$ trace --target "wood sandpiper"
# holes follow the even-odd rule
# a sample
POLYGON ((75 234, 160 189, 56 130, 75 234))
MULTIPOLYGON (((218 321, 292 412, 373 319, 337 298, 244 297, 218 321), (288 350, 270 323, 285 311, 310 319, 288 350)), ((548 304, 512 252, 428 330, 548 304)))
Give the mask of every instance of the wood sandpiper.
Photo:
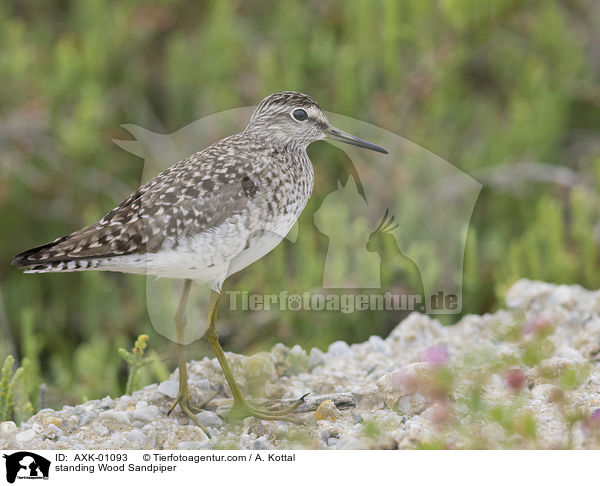
POLYGON ((179 404, 181 411, 206 431, 194 413, 198 410, 190 403, 185 350, 182 340, 186 324, 185 310, 193 280, 207 282, 212 288, 205 335, 221 366, 234 400, 231 414, 237 417, 254 416, 260 419, 296 421, 291 414, 301 402, 301 398, 290 408, 276 411, 259 409, 244 398, 219 343, 215 324, 220 290, 224 280, 268 253, 285 237, 305 207, 313 189, 313 168, 305 150, 310 143, 327 138, 384 153, 385 149, 332 127, 313 97, 297 92, 285 91, 270 95, 258 105, 245 129, 240 133, 227 137, 171 166, 143 185, 99 221, 44 245, 19 253, 12 263, 28 273, 63 272, 97 270, 144 274, 185 280, 175 318, 178 346, 179 392, 171 411, 179 404))

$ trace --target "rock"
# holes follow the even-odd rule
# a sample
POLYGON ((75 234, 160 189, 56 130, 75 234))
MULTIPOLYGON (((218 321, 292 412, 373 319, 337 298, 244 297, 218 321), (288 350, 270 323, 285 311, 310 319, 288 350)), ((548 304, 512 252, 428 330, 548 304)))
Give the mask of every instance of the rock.
POLYGON ((340 417, 340 413, 332 400, 326 400, 320 404, 316 411, 315 411, 314 415, 317 420, 321 420, 336 421, 340 417))
POLYGON ((136 429, 131 431, 126 434, 126 439, 131 442, 136 444, 139 447, 143 447, 146 441, 146 435, 141 431, 136 429))
POLYGON ((58 417, 52 416, 46 416, 42 419, 42 423, 45 425, 54 424, 52 425, 58 426, 62 425, 62 419, 58 417))
POLYGON ((273 445, 271 443, 267 438, 263 436, 256 439, 253 443, 251 447, 252 449, 257 450, 269 450, 274 449, 273 445))
POLYGON ((212 448, 211 442, 207 440, 203 441, 187 441, 179 442, 177 449, 182 450, 197 450, 208 449, 212 448))
POLYGON ((133 418, 136 420, 146 421, 150 421, 154 420, 158 417, 159 413, 158 408, 154 405, 150 405, 152 406, 148 406, 134 410, 133 413, 133 418))
POLYGON ((413 312, 399 325, 392 331, 386 341, 396 346, 405 347, 410 346, 414 348, 419 347, 431 346, 437 341, 445 338, 447 330, 436 320, 432 319, 428 316, 413 312))
POLYGON ((358 450, 367 448, 366 443, 362 440, 358 438, 348 435, 347 435, 340 439, 339 439, 335 446, 336 449, 345 450, 358 450))
POLYGON ((335 357, 348 357, 351 353, 350 346, 346 342, 342 341, 336 341, 329 346, 328 351, 328 355, 335 357))
POLYGON ((508 307, 513 309, 518 308, 530 307, 534 301, 544 298, 552 292, 554 287, 553 285, 543 282, 537 282, 526 279, 521 279, 511 286, 506 295, 505 300, 508 307))
POLYGON ((92 425, 92 428, 97 435, 101 437, 103 437, 109 434, 109 429, 100 423, 97 422, 92 425))
POLYGON ((15 423, 11 421, 6 421, 1 423, 0 424, 0 438, 5 438, 14 434, 17 432, 17 427, 15 423))
POLYGON ((534 398, 548 402, 555 402, 563 400, 564 395, 563 391, 558 387, 554 385, 550 384, 541 384, 533 388, 532 395, 534 398))
POLYGON ((376 383, 382 397, 387 406, 390 407, 397 403, 400 397, 417 393, 417 391, 424 389, 429 382, 432 369, 430 364, 422 362, 411 363, 393 371, 381 377, 376 383))
POLYGON ((29 429, 18 433, 14 436, 17 442, 28 442, 32 440, 36 435, 35 431, 33 429, 29 429))
POLYGON ((316 348, 312 348, 309 355, 308 360, 308 366, 309 370, 313 370, 316 367, 325 363, 325 354, 320 350, 316 348))
POLYGON ((47 427, 45 432, 48 437, 55 439, 63 435, 64 435, 64 431, 54 424, 50 423, 47 427))
POLYGON ((398 413, 402 415, 413 416, 418 414, 422 412, 429 406, 429 402, 426 397, 419 393, 408 395, 404 395, 399 397, 393 406, 393 407, 398 413))
POLYGON ((110 410, 99 413, 99 418, 103 419, 114 420, 121 423, 129 424, 131 417, 129 412, 123 411, 119 411, 110 410))
POLYGON ((179 387, 179 381, 168 380, 159 384, 158 391, 164 395, 168 396, 169 398, 176 399, 178 395, 179 387))
POLYGON ((87 411, 82 414, 80 418, 79 425, 80 427, 86 425, 96 418, 96 414, 92 412, 88 411, 87 411))
POLYGON ((315 348, 308 354, 298 345, 290 349, 281 343, 250 358, 228 353, 234 373, 250 399, 263 406, 262 400, 282 400, 281 407, 290 406, 301 394, 310 393, 295 412, 302 424, 246 418, 243 423, 223 421, 218 414, 227 412, 233 401, 216 359, 189 362, 190 389, 193 403, 207 402, 198 419, 211 430, 211 440, 177 408, 168 417, 166 413, 178 393, 179 383, 173 379, 145 387, 128 395, 98 399, 79 405, 41 411, 19 427, 11 422, 0 423, 0 447, 7 450, 58 449, 275 449, 345 449, 418 448, 432 445, 453 448, 552 448, 563 447, 600 449, 600 291, 523 280, 514 285, 506 299, 512 308, 481 316, 467 315, 452 326, 444 327, 430 317, 414 313, 399 323, 386 340, 374 335, 360 344, 333 343, 326 354, 315 348), (583 417, 568 434, 567 420, 571 417, 583 417), (510 427, 501 427, 500 420, 510 420, 510 427), (479 405, 494 413, 479 413, 479 405))
POLYGON ((369 338, 368 342, 371 348, 374 352, 382 354, 387 356, 391 354, 391 349, 389 344, 379 336, 374 335, 369 338))
POLYGON ((205 410, 195 415, 201 423, 206 427, 214 427, 212 428, 220 427, 223 423, 222 419, 215 413, 211 411, 205 410))

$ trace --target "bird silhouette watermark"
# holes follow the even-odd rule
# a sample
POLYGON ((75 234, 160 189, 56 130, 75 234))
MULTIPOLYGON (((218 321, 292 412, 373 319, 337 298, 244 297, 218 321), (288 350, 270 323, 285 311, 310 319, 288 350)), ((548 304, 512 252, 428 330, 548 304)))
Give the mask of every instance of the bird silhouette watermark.
MULTIPOLYGON (((249 288, 238 287, 225 290, 229 310, 283 312, 300 310, 348 313, 366 310, 417 311, 433 314, 458 313, 462 311, 462 286, 463 258, 470 219, 482 185, 446 160, 398 135, 356 119, 326 112, 331 123, 385 147, 390 153, 384 157, 350 146, 333 142, 347 159, 348 170, 309 217, 285 234, 271 233, 274 247, 280 240, 287 240, 292 248, 305 240, 323 238, 328 242, 323 250, 320 246, 310 257, 321 267, 321 280, 304 289, 282 288, 279 293, 258 293, 249 288)), ((131 140, 114 140, 119 147, 144 159, 143 182, 178 161, 227 135, 243 129, 256 107, 244 107, 214 114, 200 119, 172 133, 160 134, 132 124, 122 126, 135 137, 131 140)), ((148 277, 146 291, 149 315, 155 329, 168 338, 176 340, 169 318, 177 307, 180 284, 174 280, 148 277)), ((208 305, 208 292, 196 292, 189 303, 188 320, 203 321, 208 305)), ((281 272, 288 273, 290 282, 295 281, 294 268, 301 266, 306 255, 288 251, 281 272)), ((329 161, 318 154, 311 157, 317 179, 329 161)), ((205 329, 188 326, 184 342, 188 343, 201 338, 205 329)), ((245 202, 251 205, 254 182, 250 177, 245 202)))

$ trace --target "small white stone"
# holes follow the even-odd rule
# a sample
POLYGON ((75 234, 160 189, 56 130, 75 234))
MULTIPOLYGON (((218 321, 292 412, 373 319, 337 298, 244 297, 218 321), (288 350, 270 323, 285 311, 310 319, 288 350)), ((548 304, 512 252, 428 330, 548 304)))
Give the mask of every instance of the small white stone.
POLYGON ((110 410, 99 413, 100 418, 114 420, 121 423, 130 424, 130 416, 129 412, 123 411, 119 411, 110 410))
POLYGON ((562 390, 558 387, 554 385, 550 384, 541 384, 532 389, 532 396, 537 399, 544 401, 550 402, 554 402, 560 400, 563 394, 562 390))
POLYGON ((336 449, 351 450, 365 449, 367 447, 365 443, 357 438, 350 435, 347 435, 342 438, 336 443, 336 449))
POLYGON ((167 396, 174 399, 177 398, 179 389, 179 382, 171 380, 167 380, 159 384, 158 391, 167 396))
POLYGON ((586 361, 581 354, 575 349, 571 347, 565 347, 560 350, 557 354, 561 357, 575 363, 585 363, 586 361))
POLYGON ((350 346, 346 342, 342 341, 336 341, 329 346, 328 350, 328 354, 335 357, 343 357, 347 356, 351 354, 350 346))
POLYGON ((269 450, 274 449, 273 445, 271 443, 266 437, 263 436, 258 438, 254 441, 252 445, 252 449, 257 450, 269 450))
POLYGON ((197 450, 206 449, 210 448, 211 443, 207 440, 201 442, 193 441, 183 441, 178 443, 177 449, 182 450, 197 450))
POLYGON ((142 431, 138 430, 132 430, 126 434, 126 438, 131 442, 136 442, 140 444, 138 445, 144 445, 146 441, 146 436, 142 431))
POLYGON ((309 355, 308 362, 308 368, 311 370, 316 367, 325 363, 325 355, 322 351, 317 348, 312 348, 309 355))
POLYGON ((28 442, 32 440, 35 436, 36 434, 34 430, 33 429, 29 429, 16 434, 15 438, 17 442, 28 442))
POLYGON ((141 400, 137 402, 135 406, 136 409, 142 409, 148 406, 148 402, 144 400, 141 400))
POLYGON ((63 435, 65 435, 64 434, 63 430, 54 424, 48 424, 46 428, 46 433, 49 437, 53 438, 57 438, 63 435))
POLYGON ((553 291, 554 285, 543 282, 533 281, 526 279, 521 279, 511 286, 511 288, 507 291, 505 300, 508 308, 512 309, 524 307, 530 307, 534 301, 543 299, 553 291))
POLYGON ((91 422, 96 416, 95 413, 94 413, 90 411, 86 411, 81 415, 79 423, 79 427, 84 426, 91 422))
POLYGON ((137 409, 133 411, 133 418, 137 420, 147 421, 151 421, 157 418, 159 413, 158 411, 158 407, 154 405, 153 405, 137 409))
POLYGON ((0 423, 0 437, 7 437, 17 432, 17 427, 15 423, 11 421, 8 421, 0 423))
POLYGON ((195 415, 205 427, 211 427, 215 428, 221 426, 223 422, 221 418, 215 413, 211 411, 203 411, 195 415))
POLYGON ((92 425, 93 430, 97 433, 96 434, 102 437, 107 435, 110 433, 109 432, 108 428, 101 424, 97 422, 92 425))
POLYGON ((391 350, 389 344, 385 341, 379 336, 373 335, 368 340, 370 346, 372 350, 378 353, 385 355, 391 355, 391 350))
POLYGON ((418 414, 425 410, 428 407, 429 403, 426 397, 419 393, 408 395, 404 395, 399 397, 395 404, 395 408, 398 413, 402 415, 413 416, 418 414))

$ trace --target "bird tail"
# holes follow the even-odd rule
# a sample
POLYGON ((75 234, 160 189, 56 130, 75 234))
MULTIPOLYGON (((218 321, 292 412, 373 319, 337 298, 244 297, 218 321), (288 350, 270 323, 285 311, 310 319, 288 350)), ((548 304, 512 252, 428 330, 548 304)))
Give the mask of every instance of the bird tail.
POLYGON ((100 259, 96 258, 77 258, 69 257, 61 248, 61 244, 69 239, 72 235, 66 235, 46 244, 27 250, 15 256, 11 264, 21 269, 26 273, 70 272, 76 271, 91 270, 100 265, 100 259))

